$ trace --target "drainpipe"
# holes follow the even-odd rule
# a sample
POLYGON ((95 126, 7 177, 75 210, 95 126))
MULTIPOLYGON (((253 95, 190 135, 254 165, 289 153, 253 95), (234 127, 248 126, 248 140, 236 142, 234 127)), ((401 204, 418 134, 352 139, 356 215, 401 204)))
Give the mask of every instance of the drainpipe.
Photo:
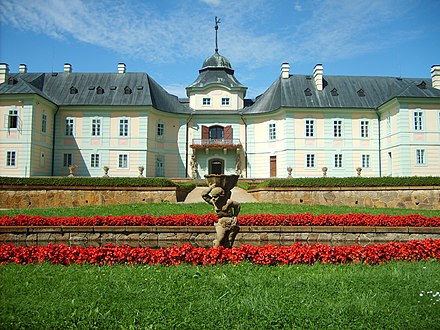
POLYGON ((55 154, 55 150, 56 132, 56 118, 59 110, 59 106, 57 106, 56 109, 53 119, 53 133, 52 152, 51 176, 54 176, 54 170, 55 154))
POLYGON ((245 126, 245 138, 244 159, 246 175, 246 178, 248 178, 247 158, 247 124, 243 116, 243 114, 241 114, 241 119, 243 122, 245 126))
POLYGON ((188 168, 189 150, 189 127, 188 125, 189 123, 192 119, 192 113, 187 120, 186 123, 186 157, 185 164, 186 162, 185 171, 185 178, 188 178, 188 168))
POLYGON ((381 151, 381 132, 380 115, 377 108, 376 111, 375 110, 378 120, 378 161, 379 177, 382 177, 382 170, 381 151))

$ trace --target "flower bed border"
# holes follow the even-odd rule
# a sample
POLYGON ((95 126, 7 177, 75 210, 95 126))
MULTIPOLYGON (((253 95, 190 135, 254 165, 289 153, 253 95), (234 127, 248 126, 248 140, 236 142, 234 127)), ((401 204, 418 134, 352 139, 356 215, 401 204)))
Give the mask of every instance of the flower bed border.
POLYGON ((110 245, 103 247, 68 247, 64 244, 59 245, 35 246, 26 247, 9 244, 0 245, 0 264, 30 264, 46 262, 67 265, 74 263, 80 264, 87 263, 97 265, 129 264, 176 265, 184 263, 196 265, 210 265, 219 264, 249 262, 261 265, 277 265, 326 263, 333 264, 354 263, 377 264, 397 260, 401 261, 440 260, 440 240, 428 240, 421 241, 415 240, 404 243, 393 242, 386 244, 376 244, 363 247, 358 245, 348 246, 331 246, 323 244, 305 244, 299 243, 289 246, 281 246, 267 245, 262 247, 246 245, 237 248, 225 249, 221 247, 208 249, 195 247, 188 244, 166 248, 157 249, 110 245))

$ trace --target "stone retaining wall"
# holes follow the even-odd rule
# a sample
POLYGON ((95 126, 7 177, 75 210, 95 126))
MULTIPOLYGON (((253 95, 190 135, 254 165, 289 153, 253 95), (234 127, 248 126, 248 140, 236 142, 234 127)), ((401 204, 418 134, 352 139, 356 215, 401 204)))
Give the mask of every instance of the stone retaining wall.
POLYGON ((37 186, 28 187, 24 186, 0 186, 0 208, 35 208, 58 207, 70 207, 92 205, 96 206, 103 205, 128 204, 171 202, 175 203, 184 199, 183 193, 174 187, 99 187, 76 186, 77 187, 37 186))
MULTIPOLYGON (((210 246, 215 236, 215 230, 213 226, 69 226, 2 226, 0 230, 0 243, 8 243, 34 245, 34 244, 61 243, 72 245, 80 245, 119 244, 165 246, 184 242, 206 246, 210 246)), ((397 227, 335 226, 242 226, 236 240, 237 244, 249 243, 287 245, 297 242, 304 242, 313 243, 320 242, 338 245, 344 244, 360 244, 383 243, 393 241, 423 240, 427 238, 440 239, 440 227, 397 227)))
POLYGON ((405 187, 322 187, 314 188, 306 187, 284 188, 269 188, 255 189, 247 191, 259 201, 272 203, 291 204, 319 205, 340 206, 376 207, 385 208, 398 208, 427 209, 440 210, 440 187, 422 187, 409 186, 405 187))

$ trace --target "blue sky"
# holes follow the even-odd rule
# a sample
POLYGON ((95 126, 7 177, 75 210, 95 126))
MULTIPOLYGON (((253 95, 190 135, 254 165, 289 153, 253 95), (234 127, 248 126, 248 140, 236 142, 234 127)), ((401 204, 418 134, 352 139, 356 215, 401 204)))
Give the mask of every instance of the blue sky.
POLYGON ((264 92, 279 75, 282 62, 290 62, 292 74, 311 74, 316 63, 323 63, 324 75, 430 77, 430 66, 440 63, 440 0, 230 0, 12 0, 0 0, 0 62, 8 63, 11 72, 17 72, 20 63, 27 64, 29 72, 62 72, 64 63, 71 63, 74 72, 116 72, 118 62, 125 62, 129 72, 146 72, 171 93, 181 97, 185 97, 185 88, 195 80, 204 60, 215 52, 214 16, 220 17, 219 32, 219 52, 230 60, 238 80, 249 88, 247 97, 252 98, 264 92))

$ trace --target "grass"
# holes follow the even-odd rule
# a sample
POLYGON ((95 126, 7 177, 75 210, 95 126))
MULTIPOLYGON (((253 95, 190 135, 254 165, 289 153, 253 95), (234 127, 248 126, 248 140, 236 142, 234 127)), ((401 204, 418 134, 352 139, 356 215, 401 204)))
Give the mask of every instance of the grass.
MULTIPOLYGON (((0 215, 8 215, 12 216, 20 214, 35 215, 39 215, 48 217, 53 216, 67 217, 72 216, 116 215, 128 215, 126 214, 138 215, 149 214, 154 216, 174 214, 202 214, 213 213, 212 205, 204 203, 186 204, 162 203, 155 204, 133 204, 119 205, 97 206, 89 206, 65 208, 25 209, 16 209, 0 210, 0 215)), ((343 206, 301 205, 291 204, 253 203, 242 203, 241 214, 293 214, 300 213, 327 214, 331 213, 336 214, 355 213, 378 214, 403 215, 416 214, 424 215, 429 217, 440 216, 440 210, 426 210, 382 208, 351 207, 343 206)))
POLYGON ((438 329, 440 322, 440 296, 433 295, 440 290, 440 261, 425 261, 415 263, 395 262, 375 266, 361 265, 305 265, 270 267, 248 264, 201 267, 183 265, 176 267, 154 266, 108 266, 72 265, 68 267, 48 264, 32 265, 0 265, 0 328, 9 329, 173 329, 412 329, 438 329))

